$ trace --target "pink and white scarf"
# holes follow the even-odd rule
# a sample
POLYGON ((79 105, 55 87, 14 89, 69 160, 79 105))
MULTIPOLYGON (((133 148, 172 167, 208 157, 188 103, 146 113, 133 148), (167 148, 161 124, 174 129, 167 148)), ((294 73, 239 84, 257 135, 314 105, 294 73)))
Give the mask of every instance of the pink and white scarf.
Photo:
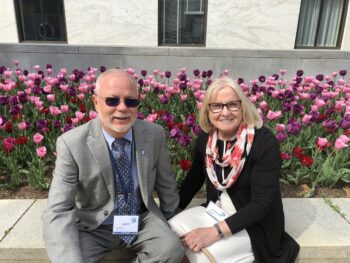
POLYGON ((219 156, 217 144, 218 134, 217 130, 210 133, 206 147, 206 170, 209 178, 213 184, 216 189, 222 191, 228 188, 236 182, 244 165, 246 158, 249 154, 251 149, 254 138, 254 125, 241 124, 237 131, 235 136, 237 140, 235 144, 233 145, 228 144, 224 154, 223 153, 222 162, 219 161, 219 156), (231 170, 227 176, 223 178, 222 184, 219 183, 213 164, 214 162, 218 165, 223 168, 229 166, 231 167, 231 170), (246 144, 246 154, 244 158, 244 150, 246 144))

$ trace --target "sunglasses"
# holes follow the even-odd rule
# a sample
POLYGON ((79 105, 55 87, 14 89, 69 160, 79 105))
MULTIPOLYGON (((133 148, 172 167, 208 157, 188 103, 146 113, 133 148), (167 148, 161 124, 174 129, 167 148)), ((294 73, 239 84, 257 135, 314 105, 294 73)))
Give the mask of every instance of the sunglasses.
MULTIPOLYGON (((104 98, 99 96, 95 94, 98 97, 105 100, 106 105, 107 105, 111 107, 115 107, 119 105, 121 101, 119 97, 108 97, 104 98)), ((125 105, 128 107, 136 107, 140 104, 140 100, 139 99, 127 98, 124 101, 125 105)))

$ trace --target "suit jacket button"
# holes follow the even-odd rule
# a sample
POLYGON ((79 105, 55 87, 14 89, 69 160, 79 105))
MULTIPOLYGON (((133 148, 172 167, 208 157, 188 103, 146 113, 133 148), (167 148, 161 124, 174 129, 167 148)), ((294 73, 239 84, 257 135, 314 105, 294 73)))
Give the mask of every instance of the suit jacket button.
POLYGON ((108 210, 105 210, 104 212, 104 216, 107 216, 109 214, 108 210))
POLYGON ((88 226, 84 226, 83 228, 84 230, 88 230, 90 228, 88 226))

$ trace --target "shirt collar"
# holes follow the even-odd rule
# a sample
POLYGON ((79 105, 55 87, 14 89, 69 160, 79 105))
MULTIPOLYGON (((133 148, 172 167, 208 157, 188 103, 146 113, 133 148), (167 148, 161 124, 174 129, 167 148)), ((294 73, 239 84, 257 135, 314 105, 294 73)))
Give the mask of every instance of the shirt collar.
MULTIPOLYGON (((110 150, 112 146, 113 141, 114 143, 115 138, 113 137, 106 131, 102 128, 102 131, 105 138, 108 144, 109 148, 110 150)), ((122 137, 127 140, 130 144, 131 143, 133 142, 132 129, 129 129, 129 130, 125 136, 122 137)))

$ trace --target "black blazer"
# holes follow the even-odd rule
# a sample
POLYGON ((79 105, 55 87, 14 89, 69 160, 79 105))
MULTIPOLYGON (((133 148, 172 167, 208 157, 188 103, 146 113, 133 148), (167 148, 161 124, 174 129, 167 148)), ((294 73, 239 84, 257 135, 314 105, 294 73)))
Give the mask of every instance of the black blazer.
MULTIPOLYGON (((275 137, 269 129, 264 127, 255 130, 255 135, 251 151, 242 170, 241 174, 235 184, 230 187, 227 191, 234 205, 237 212, 225 220, 233 235, 234 234, 246 228, 250 238, 256 263, 272 263, 277 262, 281 263, 294 262, 299 252, 299 246, 294 239, 285 232, 284 214, 279 184, 280 173, 282 162, 278 143, 275 137)), ((183 209, 187 206, 206 180, 207 202, 217 200, 218 193, 208 178, 205 166, 205 150, 208 137, 208 133, 202 132, 197 139, 193 162, 190 170, 180 187, 180 203, 179 207, 183 209)))

